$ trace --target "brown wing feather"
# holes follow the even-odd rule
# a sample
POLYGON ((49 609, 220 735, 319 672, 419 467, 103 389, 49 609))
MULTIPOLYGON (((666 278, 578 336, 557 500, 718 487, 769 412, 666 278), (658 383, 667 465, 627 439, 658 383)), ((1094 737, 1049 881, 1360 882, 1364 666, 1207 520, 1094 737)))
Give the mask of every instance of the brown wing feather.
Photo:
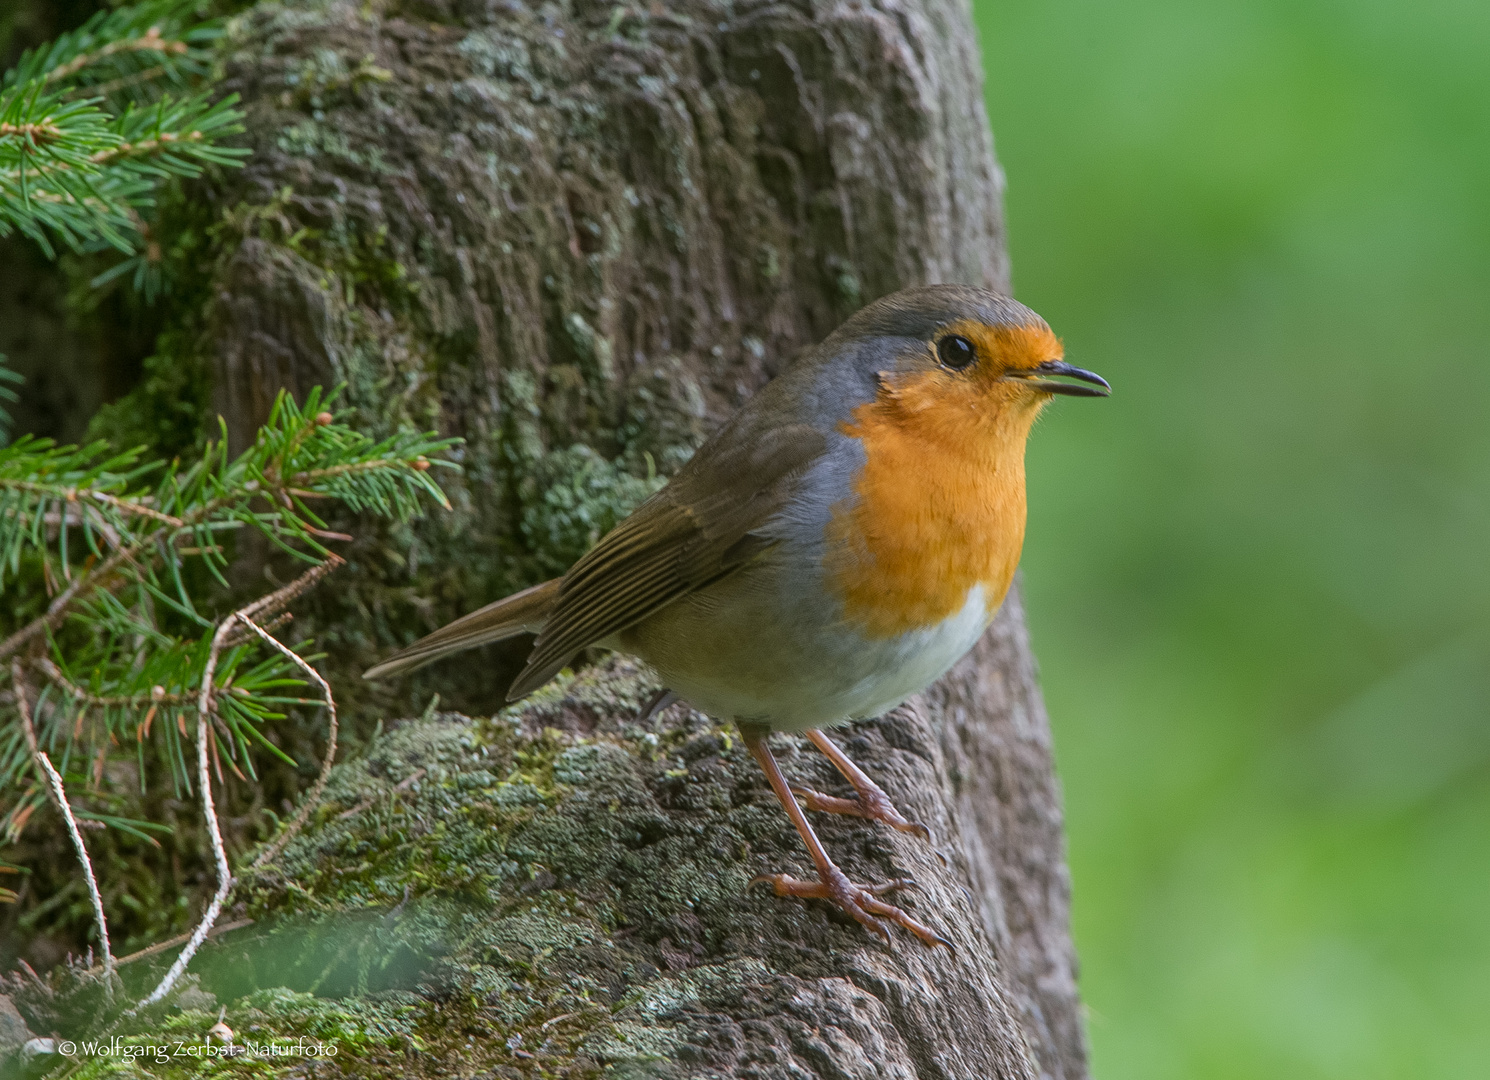
POLYGON ((527 632, 536 632, 544 625, 558 597, 561 579, 553 579, 489 604, 446 625, 364 672, 363 679, 376 680, 409 672, 453 653, 527 632))
POLYGON ((809 425, 777 425, 750 432, 727 429, 709 444, 663 489, 640 506, 569 570, 562 580, 554 610, 545 623, 527 663, 509 691, 509 701, 526 695, 553 677, 581 649, 632 626, 665 605, 728 574, 759 554, 770 542, 750 534, 783 506, 793 491, 794 482, 823 451, 826 439, 809 425))

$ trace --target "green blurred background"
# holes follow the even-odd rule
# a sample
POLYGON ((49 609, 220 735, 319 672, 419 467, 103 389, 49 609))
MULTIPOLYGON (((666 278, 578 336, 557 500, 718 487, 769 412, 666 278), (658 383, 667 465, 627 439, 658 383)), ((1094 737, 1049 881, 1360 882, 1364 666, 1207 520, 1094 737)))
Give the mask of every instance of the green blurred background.
POLYGON ((1056 406, 1032 440, 1025 583, 1068 808, 1076 932, 1099 1080, 1226 1078, 1462 1078, 1490 1076, 1490 297, 1490 5, 1483 0, 1127 0, 976 0, 992 125, 1005 172, 1016 292, 1054 324, 1073 361, 1103 373, 1117 388, 1110 402, 1056 406))

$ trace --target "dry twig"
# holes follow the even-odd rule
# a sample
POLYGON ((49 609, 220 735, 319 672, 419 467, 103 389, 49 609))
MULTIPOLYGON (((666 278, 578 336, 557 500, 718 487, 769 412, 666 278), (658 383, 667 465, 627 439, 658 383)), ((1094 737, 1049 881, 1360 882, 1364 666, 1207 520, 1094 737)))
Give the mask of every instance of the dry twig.
POLYGON ((152 1004, 164 997, 174 985, 214 924, 232 886, 232 880, 211 791, 208 741, 210 736, 209 719, 213 698, 212 680, 224 640, 231 631, 237 616, 236 612, 220 623, 214 634, 205 666, 198 702, 197 747, 198 775, 204 814, 212 843, 218 874, 218 887, 201 921, 172 965, 155 989, 140 1002, 141 1006, 152 1004))
POLYGON ((100 892, 80 830, 68 802, 62 780, 45 752, 38 751, 38 761, 50 783, 51 791, 65 818, 82 866, 99 931, 103 956, 103 972, 106 983, 111 992, 114 963, 109 943, 108 930, 100 892))
POLYGON ((213 679, 219 656, 238 624, 248 627, 291 658, 310 674, 323 691, 332 720, 331 735, 332 741, 321 776, 301 812, 282 840, 287 841, 309 813, 324 786, 324 780, 334 755, 336 728, 334 704, 328 683, 298 656, 262 630, 253 621, 254 616, 275 615, 345 561, 330 554, 326 562, 310 569, 285 586, 235 611, 218 625, 209 648, 197 704, 198 712, 197 738, 198 776, 204 809, 218 872, 218 887, 201 921, 157 987, 139 1003, 142 1007, 159 1001, 170 991, 213 926, 233 885, 233 881, 212 796, 209 763, 210 717, 214 699, 213 679))
MULTIPOLYGON (((151 945, 135 952, 115 959, 115 966, 119 967, 157 954, 186 943, 191 937, 190 932, 151 945)), ((255 919, 245 918, 213 926, 207 937, 216 937, 254 924, 255 919)), ((87 969, 88 974, 99 973, 103 968, 97 966, 87 969)))
POLYGON ((252 861, 249 869, 256 869, 277 856, 300 829, 320 800, 334 762, 338 735, 338 720, 335 702, 328 683, 310 664, 247 617, 240 614, 237 618, 264 641, 298 666, 322 691, 328 713, 328 745, 318 777, 299 810, 284 831, 252 861))
POLYGON ((64 817, 83 869, 99 932, 103 956, 103 972, 108 989, 111 994, 114 962, 110 946, 106 917, 97 883, 81 832, 67 798, 63 781, 45 752, 41 750, 37 741, 23 682, 21 664, 13 660, 11 667, 15 702, 27 745, 40 770, 48 781, 51 795, 64 817))

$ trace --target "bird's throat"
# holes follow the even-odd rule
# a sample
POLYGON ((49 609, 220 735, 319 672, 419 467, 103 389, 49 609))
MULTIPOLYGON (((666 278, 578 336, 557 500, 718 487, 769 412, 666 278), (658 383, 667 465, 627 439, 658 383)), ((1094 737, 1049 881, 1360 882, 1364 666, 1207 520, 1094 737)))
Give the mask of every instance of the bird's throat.
POLYGON ((1020 558, 1026 518, 1024 449, 1038 406, 1021 409, 1022 402, 948 401, 943 387, 902 382, 859 409, 839 430, 862 443, 866 464, 854 483, 854 494, 834 507, 826 536, 825 577, 843 605, 843 617, 868 637, 885 638, 938 625, 962 611, 972 588, 981 584, 989 618, 1002 602, 1020 558))

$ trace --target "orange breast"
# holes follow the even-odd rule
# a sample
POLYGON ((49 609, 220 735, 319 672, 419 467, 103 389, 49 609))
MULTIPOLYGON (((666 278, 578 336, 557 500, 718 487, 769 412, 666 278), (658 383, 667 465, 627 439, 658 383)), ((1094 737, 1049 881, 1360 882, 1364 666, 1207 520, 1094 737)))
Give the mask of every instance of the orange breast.
POLYGON ((867 463, 855 482, 855 496, 836 505, 827 529, 826 577, 841 599, 846 617, 870 638, 885 638, 938 624, 963 608, 970 588, 981 583, 990 614, 1003 599, 1019 561, 1025 526, 1024 446, 1038 407, 1026 409, 988 398, 984 388, 950 389, 944 376, 931 371, 899 380, 873 401, 860 406, 839 430, 862 443, 867 463))

